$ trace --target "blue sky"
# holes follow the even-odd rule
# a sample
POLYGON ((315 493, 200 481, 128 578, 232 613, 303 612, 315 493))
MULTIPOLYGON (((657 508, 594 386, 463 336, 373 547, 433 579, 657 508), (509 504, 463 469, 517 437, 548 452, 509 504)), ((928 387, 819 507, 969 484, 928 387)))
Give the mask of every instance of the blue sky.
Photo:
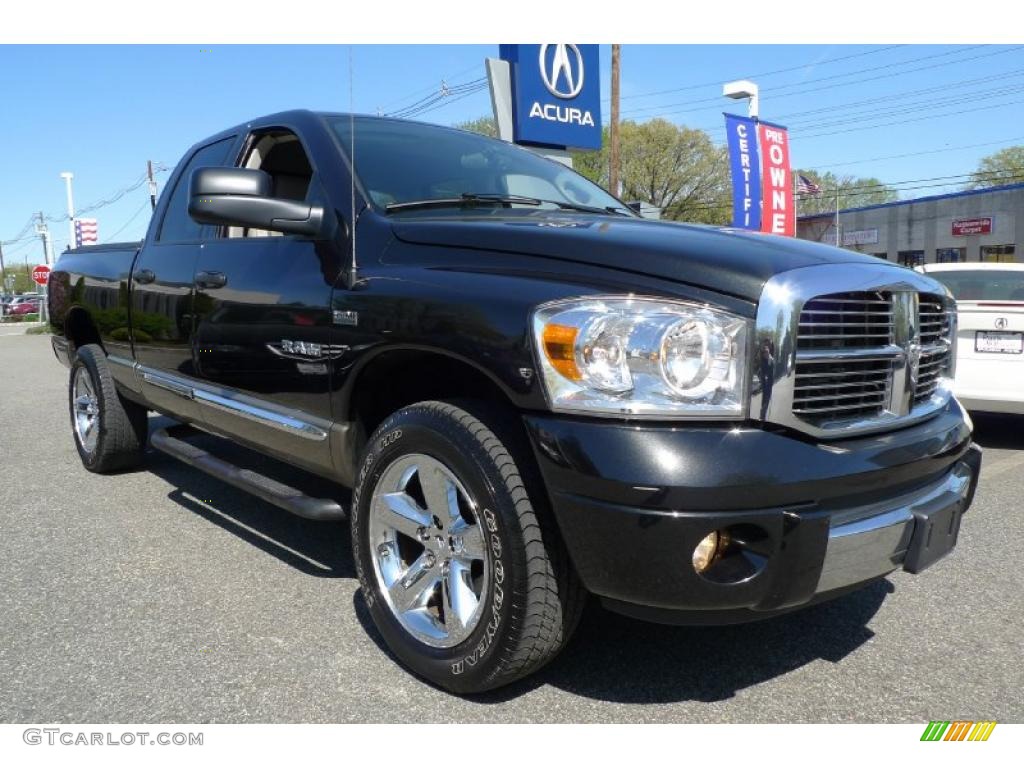
MULTIPOLYGON (((75 173, 75 203, 80 208, 105 199, 141 178, 148 158, 172 168, 186 148, 200 138, 251 117, 293 107, 349 110, 349 56, 354 64, 353 102, 357 112, 394 112, 438 91, 443 79, 451 86, 483 77, 483 58, 497 54, 496 45, 268 46, 0 46, 0 94, 4 107, 3 136, 6 150, 0 187, 0 241, 16 238, 35 210, 60 217, 66 210, 62 170, 75 173)), ((971 172, 980 156, 1024 140, 1024 46, 877 45, 622 46, 622 118, 644 120, 658 116, 708 130, 716 141, 722 141, 722 110, 744 108, 720 97, 723 81, 750 76, 761 86, 761 118, 791 125, 793 165, 877 177, 888 182, 935 179, 905 186, 905 198, 955 189, 961 180, 941 178, 971 172)), ((146 185, 93 213, 99 222, 101 240, 142 238, 149 215, 146 185)), ((446 124, 491 113, 486 89, 462 97, 450 96, 416 118, 446 124)), ((36 261, 42 250, 37 239, 28 239, 5 246, 7 262, 36 261)), ((50 224, 58 252, 68 239, 67 222, 50 224)), ((610 48, 601 46, 603 94, 608 96, 610 48)))

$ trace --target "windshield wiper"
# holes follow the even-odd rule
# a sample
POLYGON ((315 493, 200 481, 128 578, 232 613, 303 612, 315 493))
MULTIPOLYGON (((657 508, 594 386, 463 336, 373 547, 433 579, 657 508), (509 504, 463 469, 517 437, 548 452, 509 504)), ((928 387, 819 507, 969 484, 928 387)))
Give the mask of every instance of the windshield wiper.
POLYGON ((614 206, 598 207, 564 201, 544 200, 540 202, 553 204, 562 209, 607 215, 608 214, 632 217, 631 213, 626 212, 626 209, 614 206))
POLYGON ((389 213, 405 210, 451 207, 473 207, 479 205, 498 205, 505 206, 515 204, 538 206, 545 202, 537 198, 523 196, 486 193, 463 193, 460 197, 444 198, 433 198, 415 201, 401 202, 387 204, 384 209, 389 213))
POLYGON ((625 209, 613 206, 601 207, 591 206, 565 201, 543 199, 519 195, 495 193, 464 193, 458 197, 442 198, 431 198, 414 201, 390 203, 384 207, 387 213, 409 210, 452 207, 473 207, 481 205, 510 206, 514 204, 521 205, 538 206, 546 204, 555 206, 563 210, 570 210, 603 215, 615 215, 632 217, 632 214, 625 209))

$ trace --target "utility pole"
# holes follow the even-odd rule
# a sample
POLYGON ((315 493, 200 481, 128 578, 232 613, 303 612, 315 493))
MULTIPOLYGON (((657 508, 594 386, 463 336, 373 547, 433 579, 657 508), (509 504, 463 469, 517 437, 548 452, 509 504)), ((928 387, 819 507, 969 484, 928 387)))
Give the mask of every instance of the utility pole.
POLYGON ((3 253, 3 243, 0 241, 0 292, 7 292, 7 281, 3 253))
POLYGON ((611 113, 609 129, 609 162, 609 186, 612 194, 618 196, 620 192, 620 157, 619 134, 620 104, 620 44, 612 44, 611 49, 611 113))
POLYGON ((147 169, 149 193, 151 202, 151 209, 155 211, 156 204, 157 186, 154 178, 152 160, 147 160, 147 169))
MULTIPOLYGON (((42 239, 44 251, 44 263, 49 267, 52 263, 52 245, 47 225, 46 224, 44 212, 38 212, 39 223, 36 228, 42 239)), ((47 303, 48 300, 46 287, 43 287, 43 298, 39 304, 38 317, 40 321, 46 321, 47 303)))
POLYGON ((52 242, 45 219, 44 213, 41 210, 38 214, 39 223, 36 226, 36 231, 40 236, 43 244, 44 254, 44 263, 49 266, 52 265, 53 257, 52 242))
POLYGON ((48 255, 49 251, 48 244, 49 234, 44 215, 41 210, 38 214, 38 222, 35 228, 38 235, 40 236, 44 252, 44 263, 48 263, 48 255))
POLYGON ((839 204, 839 181, 836 177, 835 190, 835 217, 834 226, 836 234, 836 247, 842 247, 842 242, 840 230, 840 217, 839 213, 840 209, 839 204))
POLYGON ((75 214, 73 198, 72 185, 73 173, 69 172, 61 172, 60 177, 64 179, 66 183, 67 202, 69 225, 69 243, 73 246, 76 241, 75 234, 75 214))

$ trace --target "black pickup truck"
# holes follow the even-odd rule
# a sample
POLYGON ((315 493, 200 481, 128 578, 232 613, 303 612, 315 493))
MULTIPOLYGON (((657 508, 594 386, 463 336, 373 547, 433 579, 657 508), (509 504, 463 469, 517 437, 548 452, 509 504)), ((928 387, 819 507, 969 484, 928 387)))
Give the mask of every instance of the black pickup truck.
POLYGON ((398 120, 296 111, 260 118, 205 139, 189 150, 169 181, 143 242, 82 248, 63 253, 49 283, 54 352, 70 369, 69 402, 74 438, 85 469, 102 473, 140 465, 147 444, 296 514, 320 520, 347 518, 363 596, 386 645, 414 672, 447 689, 468 694, 499 686, 538 670, 568 642, 589 594, 621 613, 660 622, 725 623, 764 618, 842 594, 898 569, 916 573, 952 550, 977 482, 981 457, 964 412, 950 392, 956 337, 955 305, 944 287, 923 274, 824 245, 721 228, 648 221, 571 169, 516 146, 458 130, 398 120), (337 494, 307 494, 187 441, 200 429, 335 481, 337 494), (149 411, 170 416, 178 426, 148 431, 149 411))

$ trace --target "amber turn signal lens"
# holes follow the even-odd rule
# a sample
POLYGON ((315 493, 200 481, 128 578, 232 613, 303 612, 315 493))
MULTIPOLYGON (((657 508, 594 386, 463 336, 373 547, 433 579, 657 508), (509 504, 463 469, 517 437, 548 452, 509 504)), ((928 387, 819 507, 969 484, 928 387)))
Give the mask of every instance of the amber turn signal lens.
POLYGON ((544 350, 553 368, 563 376, 573 381, 579 381, 582 377, 575 361, 575 344, 579 332, 577 328, 553 323, 544 327, 542 337, 544 350))

